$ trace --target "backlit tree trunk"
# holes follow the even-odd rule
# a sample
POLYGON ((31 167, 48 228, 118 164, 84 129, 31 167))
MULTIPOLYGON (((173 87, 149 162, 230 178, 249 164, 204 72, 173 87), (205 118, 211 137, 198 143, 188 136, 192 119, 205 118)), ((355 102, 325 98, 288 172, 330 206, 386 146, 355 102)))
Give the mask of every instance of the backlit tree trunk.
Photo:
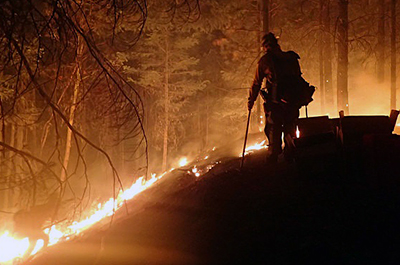
POLYGON ((209 140, 209 103, 208 105, 209 99, 209 92, 210 91, 206 90, 206 103, 205 101, 206 109, 206 113, 205 130, 205 142, 204 147, 207 148, 208 148, 209 140))
POLYGON ((168 141, 169 119, 169 50, 168 35, 166 35, 165 44, 165 69, 164 76, 165 80, 164 87, 164 93, 165 103, 164 107, 165 115, 165 119, 163 141, 163 156, 162 167, 162 171, 165 172, 167 167, 168 145, 168 141))
POLYGON ((325 87, 324 68, 324 62, 325 60, 323 52, 324 52, 324 36, 325 34, 323 21, 324 23, 324 5, 325 1, 324 0, 320 0, 320 29, 319 50, 319 72, 320 84, 319 89, 320 93, 321 111, 323 114, 325 111, 325 87))
MULTIPOLYGON (((76 58, 75 72, 76 76, 74 84, 73 97, 69 115, 69 122, 73 127, 74 121, 77 101, 79 93, 79 89, 81 80, 80 69, 80 64, 83 47, 83 44, 81 38, 82 37, 78 37, 78 46, 76 58)), ((70 156, 72 145, 72 131, 68 127, 67 132, 64 156, 60 179, 63 183, 63 187, 67 177, 67 172, 70 156)))
POLYGON ((323 29, 324 49, 323 47, 324 64, 323 69, 324 67, 324 107, 325 107, 324 111, 332 112, 334 109, 334 103, 333 105, 334 99, 333 93, 332 70, 332 47, 333 41, 331 31, 330 7, 331 3, 330 0, 323 0, 323 4, 324 3, 322 12, 323 16, 323 29))
POLYGON ((397 58, 396 53, 397 49, 396 44, 396 36, 397 34, 396 29, 397 31, 396 24, 396 8, 397 0, 391 0, 391 25, 392 29, 391 40, 391 94, 390 105, 391 109, 396 109, 396 87, 397 83, 396 85, 397 78, 396 80, 397 64, 397 58))
POLYGON ((262 0, 262 4, 263 24, 263 30, 264 34, 269 32, 270 28, 269 10, 270 0, 262 0))
POLYGON ((378 0, 378 5, 379 9, 378 13, 378 34, 377 39, 378 37, 377 44, 377 79, 379 83, 383 83, 384 82, 384 78, 385 56, 385 0, 378 0))
MULTIPOLYGON (((5 126, 4 111, 1 96, 0 98, 0 115, 2 118, 0 121, 0 141, 4 143, 5 143, 5 126)), ((1 192, 0 195, 0 209, 4 209, 7 205, 8 198, 7 197, 7 193, 5 192, 1 192)), ((5 161, 6 155, 5 149, 4 148, 0 154, 0 161, 5 161)), ((0 164, 0 172, 2 172, 6 173, 6 168, 4 162, 0 164)), ((2 180, 7 184, 7 179, 2 180)), ((8 176, 3 176, 4 179, 8 176)))
POLYGON ((344 110, 345 114, 349 114, 348 91, 348 8, 349 0, 338 0, 339 8, 339 12, 337 34, 338 51, 337 86, 337 103, 338 111, 344 110))

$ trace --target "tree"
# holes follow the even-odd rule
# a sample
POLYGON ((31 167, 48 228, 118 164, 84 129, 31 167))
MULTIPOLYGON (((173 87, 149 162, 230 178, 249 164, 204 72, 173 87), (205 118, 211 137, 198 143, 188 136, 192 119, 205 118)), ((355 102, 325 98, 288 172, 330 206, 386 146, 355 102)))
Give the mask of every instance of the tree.
POLYGON ((348 0, 338 0, 338 11, 339 9, 337 32, 338 55, 337 84, 337 102, 338 110, 344 110, 347 115, 349 113, 348 92, 348 22, 348 0))
POLYGON ((138 69, 132 68, 127 69, 132 73, 137 74, 140 78, 134 82, 146 89, 152 96, 153 100, 152 105, 147 107, 152 114, 150 118, 155 120, 154 136, 150 143, 158 150, 162 150, 162 169, 164 172, 169 164, 170 151, 175 150, 180 145, 185 134, 185 122, 190 114, 188 111, 190 98, 198 91, 203 89, 205 83, 196 78, 202 73, 194 69, 199 60, 190 55, 191 49, 198 43, 190 23, 186 25, 182 23, 177 19, 171 21, 167 20, 166 7, 154 6, 149 5, 149 9, 154 11, 153 15, 149 17, 148 24, 138 50, 132 52, 129 58, 137 58, 139 66, 138 69))
MULTIPOLYGON (((122 188, 122 181, 114 161, 116 150, 123 144, 137 145, 133 151, 139 156, 146 156, 147 142, 143 124, 143 105, 139 91, 127 81, 126 76, 122 71, 124 52, 134 46, 141 35, 148 14, 147 1, 100 1, 22 1, 16 1, 3 1, 0 5, 0 34, 3 39, 0 43, 2 68, 0 72, 5 81, 0 91, 0 122, 1 126, 0 145, 1 158, 0 163, 1 173, 6 172, 0 184, 2 189, 10 189, 10 194, 17 193, 22 205, 32 205, 44 200, 52 193, 60 191, 60 197, 67 188, 69 195, 78 199, 78 206, 83 197, 87 198, 89 186, 103 179, 102 175, 92 174, 96 168, 95 163, 107 164, 111 175, 112 194, 122 188)), ((180 1, 179 6, 186 6, 190 2, 190 10, 174 13, 184 19, 189 20, 197 16, 198 1, 180 1)), ((169 1, 169 11, 174 12, 178 7, 176 1, 169 1)), ((141 167, 146 167, 146 159, 143 160, 141 167)))
POLYGON ((321 27, 320 50, 320 80, 321 100, 321 109, 322 113, 328 112, 332 112, 333 108, 333 92, 332 63, 332 44, 331 21, 331 2, 329 1, 320 0, 320 23, 321 27))
POLYGON ((391 35, 391 94, 390 105, 391 109, 396 109, 396 105, 397 97, 396 93, 397 87, 397 54, 396 56, 397 49, 396 45, 397 31, 397 24, 396 26, 397 18, 396 11, 397 1, 395 0, 391 0, 391 26, 392 30, 391 35))
POLYGON ((380 0, 378 4, 379 11, 378 12, 378 16, 377 43, 377 78, 379 83, 383 83, 384 81, 385 55, 385 15, 386 17, 385 10, 385 1, 381 0, 380 0))

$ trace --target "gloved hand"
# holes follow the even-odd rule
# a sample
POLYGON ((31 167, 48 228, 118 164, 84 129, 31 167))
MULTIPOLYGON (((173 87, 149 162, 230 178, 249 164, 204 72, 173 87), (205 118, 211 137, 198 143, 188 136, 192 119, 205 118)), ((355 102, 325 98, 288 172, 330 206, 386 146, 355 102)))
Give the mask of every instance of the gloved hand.
POLYGON ((254 100, 253 102, 250 98, 248 101, 248 110, 251 111, 253 107, 254 103, 254 100))

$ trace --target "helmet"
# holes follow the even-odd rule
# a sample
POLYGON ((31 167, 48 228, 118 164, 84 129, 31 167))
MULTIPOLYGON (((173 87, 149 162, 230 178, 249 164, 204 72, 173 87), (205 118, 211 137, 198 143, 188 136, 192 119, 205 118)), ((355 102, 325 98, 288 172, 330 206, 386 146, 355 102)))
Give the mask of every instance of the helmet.
POLYGON ((278 40, 272 32, 270 32, 266 34, 262 37, 262 45, 263 47, 274 46, 278 45, 278 40))

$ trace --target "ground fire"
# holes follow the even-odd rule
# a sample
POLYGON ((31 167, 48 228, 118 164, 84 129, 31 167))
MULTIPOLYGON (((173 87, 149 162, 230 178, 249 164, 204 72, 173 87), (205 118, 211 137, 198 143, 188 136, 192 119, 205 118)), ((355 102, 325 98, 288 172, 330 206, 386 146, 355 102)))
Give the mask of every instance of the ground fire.
MULTIPOLYGON (((86 212, 85 217, 80 220, 75 221, 71 224, 66 222, 53 225, 43 231, 49 238, 49 246, 62 242, 74 239, 78 235, 97 223, 112 215, 123 207, 124 202, 131 200, 138 194, 144 191, 169 173, 176 169, 172 167, 169 171, 159 175, 152 174, 150 180, 143 177, 138 178, 130 187, 125 190, 120 192, 116 198, 111 198, 107 201, 103 203, 99 203, 86 212)), ((1 264, 13 264, 14 260, 22 258, 30 247, 28 238, 18 239, 14 237, 10 231, 2 231, 0 238, 0 260, 1 264)), ((196 160, 189 163, 187 158, 184 157, 179 160, 179 167, 185 167, 189 164, 191 169, 187 172, 192 175, 199 177, 209 172, 219 162, 215 161, 199 167, 195 164, 196 160)), ((260 149, 267 148, 264 141, 246 148, 246 155, 260 149)), ((43 240, 39 238, 30 255, 35 255, 43 246, 43 240)), ((203 160, 207 160, 210 156, 206 155, 203 160)), ((212 149, 215 151, 216 147, 212 149)))
POLYGON ((311 1, 289 0, 117 0, 34 0, 0 0, 0 265, 56 265, 195 264, 346 264, 392 264, 398 261, 400 202, 399 162, 400 157, 399 88, 399 3, 395 0, 325 0, 311 1))

